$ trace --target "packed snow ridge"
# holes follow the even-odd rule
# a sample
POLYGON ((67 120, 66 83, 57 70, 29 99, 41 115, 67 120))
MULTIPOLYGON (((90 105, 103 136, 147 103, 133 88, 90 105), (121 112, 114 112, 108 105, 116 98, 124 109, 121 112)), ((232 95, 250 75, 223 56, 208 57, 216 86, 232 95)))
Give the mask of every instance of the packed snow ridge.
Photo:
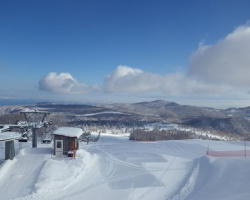
POLYGON ((27 143, 20 148, 20 151, 13 161, 7 161, 2 164, 0 168, 0 188, 1 200, 17 199, 20 200, 29 200, 33 199, 40 200, 48 199, 53 200, 70 199, 74 200, 83 199, 91 199, 96 200, 103 199, 142 200, 140 199, 153 200, 233 200, 243 200, 250 199, 250 193, 249 189, 250 179, 250 158, 213 158, 205 156, 208 144, 212 149, 219 150, 240 150, 244 148, 243 144, 239 142, 234 142, 199 140, 188 140, 149 142, 137 142, 128 140, 129 137, 106 135, 101 137, 98 142, 89 144, 81 143, 76 159, 65 157, 57 157, 51 156, 51 145, 41 143, 37 149, 31 149, 31 144, 27 143))

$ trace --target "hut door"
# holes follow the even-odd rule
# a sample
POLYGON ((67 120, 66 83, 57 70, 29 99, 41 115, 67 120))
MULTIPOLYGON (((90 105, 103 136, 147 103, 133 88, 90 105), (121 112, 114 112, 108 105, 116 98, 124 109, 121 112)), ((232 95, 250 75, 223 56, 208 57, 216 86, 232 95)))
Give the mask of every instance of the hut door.
POLYGON ((56 140, 56 146, 54 147, 56 147, 55 151, 57 156, 63 155, 63 140, 56 140))

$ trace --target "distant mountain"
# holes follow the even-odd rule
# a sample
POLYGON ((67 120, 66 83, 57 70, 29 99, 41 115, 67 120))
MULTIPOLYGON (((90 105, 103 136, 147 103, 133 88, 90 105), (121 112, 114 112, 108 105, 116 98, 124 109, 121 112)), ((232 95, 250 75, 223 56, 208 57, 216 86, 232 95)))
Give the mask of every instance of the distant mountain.
POLYGON ((40 103, 36 105, 36 107, 41 109, 50 111, 51 112, 62 112, 76 114, 86 114, 96 112, 100 112, 109 111, 109 109, 102 107, 94 106, 90 105, 72 104, 65 104, 47 103, 40 103))
POLYGON ((11 105, 15 106, 18 105, 29 105, 34 104, 38 101, 34 100, 26 99, 0 99, 0 106, 11 105))
POLYGON ((211 108, 207 107, 202 107, 185 105, 181 105, 174 102, 170 102, 161 100, 149 102, 144 102, 129 104, 115 104, 107 105, 106 107, 117 111, 124 112, 128 112, 140 115, 155 117, 160 120, 172 123, 176 123, 194 127, 207 129, 214 130, 227 133, 246 134, 250 133, 250 107, 242 108, 218 109, 211 108))
POLYGON ((170 122, 181 123, 184 121, 191 119, 189 118, 206 117, 221 118, 226 117, 226 115, 223 110, 213 109, 215 108, 201 107, 191 106, 185 105, 181 105, 174 102, 170 102, 161 100, 155 100, 157 101, 146 102, 142 102, 130 104, 114 104, 106 105, 105 107, 118 111, 123 112, 128 112, 137 114, 144 115, 159 117, 170 122))
POLYGON ((243 117, 250 118, 250 107, 243 107, 241 108, 230 108, 225 110, 225 113, 229 116, 239 117, 243 117))
POLYGON ((213 130, 214 130, 227 133, 240 134, 250 134, 250 122, 248 119, 241 117, 232 117, 218 118, 204 117, 200 117, 202 118, 197 118, 191 119, 187 121, 184 123, 182 124, 198 128, 213 130))
MULTIPOLYGON (((119 103, 104 105, 92 105, 70 104, 59 104, 47 102, 43 102, 35 105, 36 108, 49 111, 53 113, 53 117, 58 120, 60 119, 65 123, 70 123, 74 125, 86 123, 113 124, 138 124, 150 122, 160 122, 175 123, 187 126, 218 131, 220 132, 229 133, 246 134, 250 133, 250 107, 240 108, 218 109, 211 108, 185 105, 181 105, 177 103, 161 100, 156 100, 156 101, 132 103, 131 104, 125 103, 119 103)), ((25 106, 0 106, 0 115, 13 114, 20 112, 24 107, 29 108, 29 104, 25 106)), ((30 108, 34 108, 34 105, 30 105, 30 108)))
POLYGON ((0 116, 3 115, 18 113, 19 112, 25 108, 25 106, 13 105, 6 105, 4 106, 0 106, 0 116))

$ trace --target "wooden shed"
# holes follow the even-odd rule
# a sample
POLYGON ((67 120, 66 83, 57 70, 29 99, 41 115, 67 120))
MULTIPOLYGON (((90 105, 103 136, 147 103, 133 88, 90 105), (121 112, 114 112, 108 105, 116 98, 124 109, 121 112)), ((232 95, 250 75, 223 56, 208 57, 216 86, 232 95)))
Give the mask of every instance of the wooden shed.
POLYGON ((79 138, 82 134, 83 132, 81 128, 69 127, 59 127, 61 128, 57 128, 53 133, 53 154, 57 156, 67 155, 67 156, 71 157, 75 157, 76 153, 76 149, 77 151, 79 148, 79 138))

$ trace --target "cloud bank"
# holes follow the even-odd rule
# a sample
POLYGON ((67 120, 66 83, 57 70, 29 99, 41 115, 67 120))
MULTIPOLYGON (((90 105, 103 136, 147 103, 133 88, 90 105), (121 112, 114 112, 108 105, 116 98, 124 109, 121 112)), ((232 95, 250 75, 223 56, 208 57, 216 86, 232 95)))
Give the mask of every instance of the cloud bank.
POLYGON ((235 87, 248 87, 250 83, 250 54, 249 56, 250 48, 250 26, 246 25, 237 28, 231 33, 227 35, 224 39, 213 45, 200 45, 197 51, 191 56, 189 68, 189 76, 195 77, 197 79, 210 83, 222 84, 229 85, 235 87))
POLYGON ((144 72, 143 70, 126 66, 118 66, 112 73, 105 78, 104 83, 104 90, 111 93, 119 93, 136 94, 140 93, 159 94, 163 94, 167 96, 174 96, 192 94, 197 94, 207 92, 205 93, 212 91, 212 89, 209 85, 201 83, 194 79, 192 79, 180 73, 175 73, 164 75, 157 74, 148 72, 144 72))
POLYGON ((124 65, 119 65, 115 70, 105 77, 103 83, 100 87, 87 85, 79 82, 69 73, 56 73, 52 72, 43 77, 39 82, 39 89, 54 93, 74 94, 76 93, 97 92, 104 94, 122 94, 138 96, 143 95, 159 95, 168 97, 173 96, 173 97, 184 96, 192 98, 199 96, 203 98, 209 96, 226 98, 240 95, 243 97, 249 96, 250 72, 250 25, 245 25, 237 28, 231 33, 215 44, 210 45, 204 44, 200 44, 197 50, 191 55, 187 73, 170 73, 165 75, 143 71, 144 70, 124 65))

